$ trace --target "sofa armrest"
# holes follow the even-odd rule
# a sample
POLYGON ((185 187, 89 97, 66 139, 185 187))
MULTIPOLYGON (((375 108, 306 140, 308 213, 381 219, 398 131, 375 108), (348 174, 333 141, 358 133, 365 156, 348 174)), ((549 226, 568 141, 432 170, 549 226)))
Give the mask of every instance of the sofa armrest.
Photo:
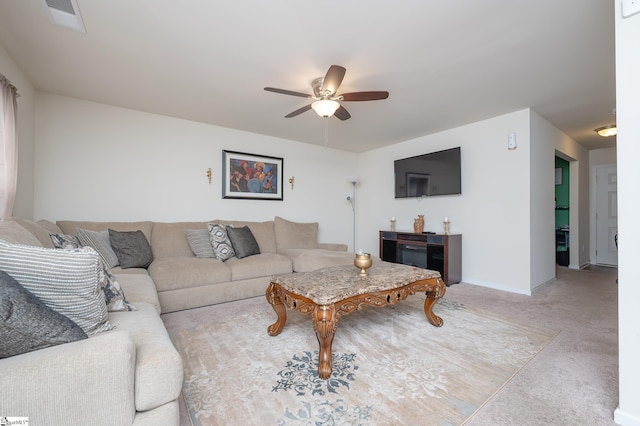
POLYGON ((321 249, 331 250, 338 251, 347 251, 348 247, 348 245, 347 244, 335 243, 318 243, 318 248, 321 249))
POLYGON ((0 404, 3 416, 28 417, 31 424, 97 425, 132 424, 135 414, 134 387, 136 348, 128 331, 117 330, 112 332, 102 333, 88 339, 56 346, 0 360, 0 404))

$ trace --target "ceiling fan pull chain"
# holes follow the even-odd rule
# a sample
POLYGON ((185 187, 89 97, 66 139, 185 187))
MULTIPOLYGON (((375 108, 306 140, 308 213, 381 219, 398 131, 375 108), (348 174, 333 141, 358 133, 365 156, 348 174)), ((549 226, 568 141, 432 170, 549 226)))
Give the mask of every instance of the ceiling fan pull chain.
POLYGON ((325 148, 328 147, 329 139, 329 117, 324 117, 325 125, 325 148))

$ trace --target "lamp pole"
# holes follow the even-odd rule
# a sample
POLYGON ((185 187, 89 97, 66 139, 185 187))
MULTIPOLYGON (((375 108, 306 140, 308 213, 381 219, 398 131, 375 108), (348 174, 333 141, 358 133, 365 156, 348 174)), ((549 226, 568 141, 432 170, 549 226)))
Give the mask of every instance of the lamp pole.
POLYGON ((356 185, 358 182, 358 177, 352 176, 348 178, 352 184, 352 195, 346 198, 351 202, 352 210, 352 216, 353 238, 353 251, 356 252, 356 210, 355 199, 356 185))

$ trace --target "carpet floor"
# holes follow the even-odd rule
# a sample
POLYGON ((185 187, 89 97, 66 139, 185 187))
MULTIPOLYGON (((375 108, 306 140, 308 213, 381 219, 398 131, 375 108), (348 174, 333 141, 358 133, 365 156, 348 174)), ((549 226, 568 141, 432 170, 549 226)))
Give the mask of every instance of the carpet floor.
POLYGON ((329 380, 320 380, 317 373, 318 345, 309 316, 289 310, 287 322, 280 336, 270 337, 266 330, 276 319, 275 313, 264 297, 245 300, 163 315, 163 320, 185 364, 185 379, 182 396, 189 420, 182 424, 203 425, 303 425, 324 424, 347 425, 461 425, 472 416, 557 335, 558 330, 524 322, 517 323, 484 310, 474 309, 445 296, 434 308, 434 312, 443 318, 444 324, 440 329, 429 324, 422 309, 424 295, 414 295, 399 304, 382 308, 369 307, 340 318, 333 345, 333 372, 329 380))

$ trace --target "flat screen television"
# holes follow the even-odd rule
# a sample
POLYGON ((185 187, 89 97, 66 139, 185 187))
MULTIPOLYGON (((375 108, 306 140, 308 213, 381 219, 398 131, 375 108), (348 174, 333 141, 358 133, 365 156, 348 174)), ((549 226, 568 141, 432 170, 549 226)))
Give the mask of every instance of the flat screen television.
POLYGON ((395 183, 395 198, 402 198, 461 194, 461 164, 460 147, 411 157, 394 161, 395 183))

